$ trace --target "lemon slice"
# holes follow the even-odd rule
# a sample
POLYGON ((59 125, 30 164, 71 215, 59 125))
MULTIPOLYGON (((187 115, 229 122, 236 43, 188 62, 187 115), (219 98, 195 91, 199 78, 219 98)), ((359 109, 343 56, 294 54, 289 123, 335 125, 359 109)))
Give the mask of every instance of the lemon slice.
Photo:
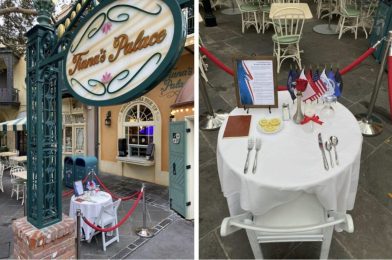
POLYGON ((273 126, 279 126, 281 122, 280 119, 276 118, 274 118, 270 120, 270 124, 273 126))
POLYGON ((259 125, 262 127, 267 126, 269 122, 267 119, 262 119, 260 120, 259 121, 259 125))

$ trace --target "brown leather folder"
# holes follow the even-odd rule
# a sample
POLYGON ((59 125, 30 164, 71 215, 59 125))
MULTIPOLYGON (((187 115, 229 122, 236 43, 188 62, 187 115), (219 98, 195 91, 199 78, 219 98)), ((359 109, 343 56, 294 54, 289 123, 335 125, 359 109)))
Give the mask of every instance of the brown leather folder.
POLYGON ((239 115, 237 116, 229 116, 224 133, 223 137, 245 137, 249 135, 249 132, 251 120, 251 115, 239 115))

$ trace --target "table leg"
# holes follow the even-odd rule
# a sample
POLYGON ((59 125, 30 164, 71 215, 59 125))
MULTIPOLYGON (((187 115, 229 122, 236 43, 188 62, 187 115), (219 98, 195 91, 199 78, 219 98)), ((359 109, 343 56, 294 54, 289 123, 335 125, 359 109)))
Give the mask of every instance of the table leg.
POLYGON ((317 25, 313 27, 313 31, 320 34, 329 35, 333 35, 338 34, 337 29, 337 25, 333 24, 331 24, 333 10, 332 9, 332 0, 330 0, 329 3, 329 15, 328 24, 323 24, 317 25))
POLYGON ((227 9, 220 11, 224 14, 229 15, 237 15, 241 13, 239 9, 240 8, 236 8, 235 5, 234 1, 236 0, 232 0, 231 3, 231 8, 227 8, 227 9))

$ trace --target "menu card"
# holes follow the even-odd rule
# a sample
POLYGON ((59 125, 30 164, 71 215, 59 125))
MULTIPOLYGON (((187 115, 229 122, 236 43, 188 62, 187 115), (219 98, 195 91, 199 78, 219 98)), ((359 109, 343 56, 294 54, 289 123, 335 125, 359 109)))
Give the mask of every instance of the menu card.
POLYGON ((240 115, 236 116, 229 116, 228 119, 224 133, 223 138, 229 137, 247 137, 249 134, 250 125, 251 121, 251 115, 240 115))

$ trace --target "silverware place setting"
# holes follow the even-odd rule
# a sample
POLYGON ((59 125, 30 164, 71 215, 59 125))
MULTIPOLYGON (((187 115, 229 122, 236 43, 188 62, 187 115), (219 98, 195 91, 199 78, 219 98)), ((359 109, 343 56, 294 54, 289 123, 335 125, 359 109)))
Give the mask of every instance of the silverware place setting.
POLYGON ((255 144, 254 138, 250 137, 248 140, 248 145, 247 147, 248 151, 246 160, 244 168, 244 174, 246 174, 248 170, 249 164, 249 157, 250 153, 253 148, 255 144))
POLYGON ((255 147, 256 151, 254 162, 252 170, 252 173, 255 174, 257 166, 257 164, 258 152, 260 151, 262 143, 261 140, 261 138, 256 138, 256 143, 255 147))
POLYGON ((329 165, 328 160, 325 154, 325 150, 327 150, 329 155, 329 159, 331 167, 334 168, 334 165, 339 166, 339 161, 336 147, 338 144, 338 138, 335 136, 331 136, 324 144, 322 138, 321 133, 319 133, 318 136, 318 141, 319 147, 322 153, 323 163, 325 170, 329 171, 329 165), (331 152, 334 151, 335 159, 335 165, 334 162, 333 157, 331 152))

